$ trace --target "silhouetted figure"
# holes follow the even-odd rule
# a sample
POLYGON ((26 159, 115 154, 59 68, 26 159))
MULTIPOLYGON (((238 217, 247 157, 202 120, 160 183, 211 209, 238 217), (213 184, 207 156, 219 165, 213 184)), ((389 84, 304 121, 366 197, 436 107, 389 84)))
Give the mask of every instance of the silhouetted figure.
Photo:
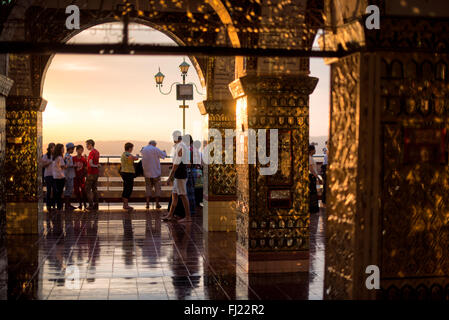
POLYGON ((310 146, 309 144, 309 189, 310 205, 309 207, 310 213, 315 213, 319 211, 318 196, 316 185, 317 184, 317 180, 321 180, 318 175, 315 161, 312 156, 316 153, 315 147, 312 143, 310 146))

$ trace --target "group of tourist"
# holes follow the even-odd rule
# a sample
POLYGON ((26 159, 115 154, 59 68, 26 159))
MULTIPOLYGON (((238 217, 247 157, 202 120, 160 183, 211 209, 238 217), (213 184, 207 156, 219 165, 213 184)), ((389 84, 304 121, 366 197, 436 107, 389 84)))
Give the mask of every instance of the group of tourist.
MULTIPOLYGON (((77 209, 71 203, 72 196, 75 195, 79 203, 78 209, 98 210, 98 196, 97 185, 100 165, 99 161, 100 153, 94 147, 96 143, 92 140, 86 140, 86 147, 89 151, 89 156, 83 154, 85 148, 81 145, 76 146, 70 142, 65 145, 66 150, 64 154, 64 145, 60 144, 50 143, 40 162, 46 187, 46 202, 47 210, 72 210, 77 209), (77 155, 72 156, 75 150, 77 155)), ((197 172, 202 169, 200 164, 193 164, 194 153, 199 152, 197 148, 193 148, 193 138, 188 134, 185 141, 190 141, 190 146, 186 145, 180 132, 176 130, 173 134, 174 149, 173 165, 166 183, 174 182, 168 213, 162 220, 167 221, 174 221, 187 222, 191 221, 191 212, 195 210, 196 205, 195 194, 195 177, 197 172), (183 156, 185 152, 191 156, 190 161, 183 162, 183 156), (179 199, 183 206, 178 206, 179 199)), ((121 157, 119 173, 123 181, 123 189, 122 193, 123 209, 128 210, 133 210, 129 203, 133 190, 135 177, 139 175, 137 171, 141 165, 142 174, 145 178, 146 198, 146 208, 149 209, 150 199, 154 199, 156 208, 160 210, 161 184, 161 167, 160 160, 168 157, 166 152, 159 149, 155 140, 151 140, 141 151, 141 162, 136 163, 140 156, 132 154, 135 145, 129 142, 124 145, 124 151, 121 157)))
MULTIPOLYGON (((65 210, 72 210, 77 209, 71 205, 71 199, 74 192, 79 203, 79 209, 98 210, 98 195, 97 186, 100 165, 99 160, 101 154, 94 148, 95 142, 91 139, 86 141, 86 147, 89 151, 89 156, 83 155, 84 149, 82 145, 76 146, 72 143, 66 143, 66 151, 64 155, 64 145, 51 143, 47 146, 47 153, 43 155, 40 164, 43 169, 43 175, 47 190, 46 195, 46 202, 47 210, 62 210, 64 201, 65 210), (76 149, 76 155, 72 155, 76 149)), ((168 214, 163 217, 163 221, 174 221, 181 216, 180 222, 191 222, 191 212, 195 210, 195 169, 200 169, 201 165, 194 164, 193 158, 198 149, 193 147, 193 138, 187 134, 185 141, 190 141, 190 146, 186 145, 180 132, 176 130, 173 134, 174 149, 173 165, 166 183, 173 181, 173 187, 168 214), (184 151, 191 156, 190 161, 183 162, 184 151), (180 199, 183 207, 177 206, 180 199)), ((161 170, 160 159, 165 159, 168 155, 157 147, 157 141, 151 140, 148 145, 141 150, 142 155, 141 168, 145 178, 146 198, 146 208, 149 209, 149 203, 151 198, 155 200, 156 209, 160 209, 161 183, 161 170)), ((124 151, 121 157, 120 172, 123 182, 122 202, 124 210, 133 210, 129 203, 133 191, 134 181, 137 174, 135 162, 141 157, 132 154, 134 145, 129 142, 124 145, 124 151)), ((316 187, 317 181, 325 185, 327 162, 327 148, 323 150, 325 157, 322 169, 323 180, 320 176, 313 156, 316 152, 315 147, 312 143, 309 147, 309 169, 310 213, 319 212, 318 195, 316 187)), ((321 200, 325 205, 325 189, 321 200)))
MULTIPOLYGON (((162 218, 165 221, 191 222, 191 212, 195 210, 195 180, 194 169, 198 169, 202 166, 193 164, 194 152, 198 152, 193 146, 193 138, 189 135, 186 136, 186 141, 190 141, 190 147, 183 142, 183 138, 179 130, 173 133, 174 150, 173 157, 173 165, 166 183, 168 186, 173 180, 173 186, 172 195, 169 204, 169 211, 167 215, 162 218), (183 157, 184 153, 190 154, 190 161, 183 163, 183 157), (178 205, 180 199, 183 206, 180 209, 178 205)), ((143 176, 145 177, 146 197, 146 208, 149 208, 150 197, 155 200, 155 204, 157 209, 161 208, 159 201, 161 193, 161 170, 160 159, 165 159, 167 156, 166 152, 159 149, 155 140, 151 140, 148 145, 141 150, 143 176)), ((139 160, 139 155, 132 155, 134 145, 129 142, 124 145, 124 151, 121 158, 120 174, 123 180, 123 190, 122 194, 123 202, 123 208, 126 210, 134 210, 129 204, 129 200, 132 194, 136 172, 135 161, 139 160)))
POLYGON ((46 187, 46 204, 48 212, 55 209, 62 210, 64 206, 66 211, 77 209, 71 205, 71 198, 74 192, 79 203, 79 209, 95 210, 98 209, 98 199, 97 184, 100 165, 99 161, 100 155, 98 151, 94 148, 95 142, 91 139, 86 141, 86 147, 89 152, 89 156, 83 155, 84 147, 81 145, 75 146, 72 142, 65 144, 66 151, 64 154, 64 145, 52 143, 49 144, 46 152, 41 159, 40 164, 43 169, 43 175, 46 187), (76 156, 72 155, 76 149, 76 156), (88 199, 89 208, 86 203, 88 199))

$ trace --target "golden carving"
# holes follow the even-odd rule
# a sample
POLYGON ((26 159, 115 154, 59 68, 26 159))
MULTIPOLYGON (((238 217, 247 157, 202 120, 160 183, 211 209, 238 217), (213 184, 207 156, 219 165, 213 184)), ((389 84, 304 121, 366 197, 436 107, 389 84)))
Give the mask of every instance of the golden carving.
POLYGON ((449 256, 447 246, 449 231, 446 226, 449 219, 449 203, 446 199, 449 191, 449 170, 447 164, 447 139, 445 144, 446 164, 418 162, 406 162, 404 151, 404 129, 449 129, 449 122, 442 98, 448 99, 449 91, 442 68, 449 63, 448 55, 420 56, 387 54, 384 59, 388 71, 381 81, 382 93, 387 104, 382 114, 383 146, 383 153, 382 169, 383 173, 382 190, 382 235, 381 258, 382 278, 388 278, 381 283, 385 298, 441 298, 446 296, 444 288, 449 282, 444 278, 449 272, 449 256), (406 70, 405 75, 394 71, 395 66, 399 71, 401 66, 417 67, 416 73, 406 70), (434 278, 431 282, 428 277, 434 278))
MULTIPOLYGON (((278 78, 274 77, 257 77, 247 76, 234 81, 230 86, 234 98, 245 97, 248 102, 247 108, 241 107, 237 115, 237 130, 250 128, 255 129, 278 129, 279 151, 278 172, 272 176, 264 176, 259 174, 260 164, 252 165, 237 165, 237 226, 238 242, 241 247, 252 252, 293 251, 307 250, 309 242, 308 179, 308 96, 316 84, 317 79, 300 76, 294 76, 278 78), (280 203, 278 199, 269 200, 271 190, 275 190, 274 196, 281 194, 286 195, 280 203), (275 206, 269 205, 270 200, 282 204, 275 206), (279 191, 281 186, 283 190, 279 191)), ((247 157, 247 146, 243 157, 247 157)))
POLYGON ((356 149, 358 144, 357 135, 357 108, 359 96, 358 85, 360 74, 360 54, 355 54, 339 60, 332 65, 331 94, 331 117, 329 147, 329 156, 327 208, 326 236, 327 234, 326 250, 325 297, 329 299, 344 299, 352 296, 352 289, 354 278, 353 272, 354 254, 354 231, 355 223, 354 216, 356 211, 357 155, 356 149))

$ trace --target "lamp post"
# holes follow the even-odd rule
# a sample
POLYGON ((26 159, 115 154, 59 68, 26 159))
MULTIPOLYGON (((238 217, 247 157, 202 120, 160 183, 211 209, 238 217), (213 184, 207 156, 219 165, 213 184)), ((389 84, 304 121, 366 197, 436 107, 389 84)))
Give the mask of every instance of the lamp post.
POLYGON ((183 104, 179 108, 183 109, 183 134, 185 134, 185 109, 190 108, 186 104, 186 100, 193 100, 193 88, 194 86, 198 94, 203 95, 201 92, 200 93, 194 83, 186 83, 186 78, 190 65, 184 60, 179 66, 180 72, 181 70, 182 83, 176 82, 172 83, 168 92, 163 92, 161 88, 162 87, 165 76, 159 69, 158 73, 153 77, 155 77, 156 85, 159 89, 160 93, 164 95, 169 95, 171 92, 174 85, 176 85, 177 90, 177 100, 182 100, 183 104))

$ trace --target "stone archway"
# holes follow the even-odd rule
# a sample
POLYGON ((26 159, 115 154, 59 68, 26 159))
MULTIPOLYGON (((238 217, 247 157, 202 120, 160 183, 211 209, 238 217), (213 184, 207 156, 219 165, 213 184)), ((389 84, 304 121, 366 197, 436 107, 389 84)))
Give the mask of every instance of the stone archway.
MULTIPOLYGON (((170 31, 164 30, 159 26, 147 20, 138 18, 131 18, 129 22, 131 25, 132 23, 149 27, 164 34, 172 40, 179 46, 185 46, 185 44, 179 36, 170 31)), ((71 39, 80 33, 91 28, 104 24, 110 23, 117 22, 116 20, 109 18, 105 18, 107 19, 92 22, 88 24, 83 25, 79 30, 74 30, 64 37, 61 41, 63 43, 67 43, 71 39)), ((204 65, 204 61, 199 62, 196 56, 189 55, 188 57, 192 63, 195 70, 199 78, 202 88, 205 89, 206 87, 206 66, 204 65)), ((45 65, 41 77, 41 87, 40 95, 42 95, 43 86, 45 79, 46 73, 50 65, 55 54, 48 56, 48 61, 42 61, 45 65)))
MULTIPOLYGON (((17 55, 9 54, 7 74, 14 82, 6 104, 6 125, 7 147, 5 167, 10 179, 6 180, 8 212, 13 214, 8 220, 8 232, 17 233, 35 233, 38 229, 38 212, 42 207, 39 197, 41 191, 38 183, 39 173, 36 164, 42 149, 42 113, 45 109, 46 102, 41 97, 43 80, 52 55, 17 55), (23 160, 20 166, 19 154, 23 160)), ((82 14, 89 19, 82 21, 81 29, 74 32, 64 28, 66 16, 64 8, 50 5, 44 8, 34 5, 33 1, 24 2, 12 10, 9 20, 13 20, 19 16, 24 20, 24 29, 13 24, 7 26, 2 33, 1 39, 48 41, 65 42, 76 33, 94 25, 115 20, 116 11, 106 8, 97 11, 87 2, 78 3, 82 14), (32 24, 38 19, 47 19, 48 23, 32 24)), ((136 11, 129 21, 148 25, 166 34, 180 45, 196 43, 203 43, 211 45, 217 42, 228 43, 235 46, 240 45, 229 15, 221 1, 214 1, 210 8, 210 14, 216 17, 218 31, 215 37, 197 37, 191 31, 203 22, 199 20, 196 24, 188 19, 182 12, 175 12, 173 17, 161 11, 152 19, 146 17, 152 13, 136 11), (232 40, 227 40, 230 35, 232 40), (215 12, 215 8, 220 12, 215 12)), ((190 57, 198 73, 203 86, 207 86, 208 100, 199 106, 201 114, 206 115, 212 107, 214 114, 225 112, 231 114, 231 125, 233 120, 232 111, 218 108, 211 106, 210 99, 221 101, 230 96, 227 86, 235 77, 233 58, 202 58, 190 57)), ((211 120, 209 125, 216 125, 211 120)), ((233 109, 228 103, 227 107, 233 109)))

